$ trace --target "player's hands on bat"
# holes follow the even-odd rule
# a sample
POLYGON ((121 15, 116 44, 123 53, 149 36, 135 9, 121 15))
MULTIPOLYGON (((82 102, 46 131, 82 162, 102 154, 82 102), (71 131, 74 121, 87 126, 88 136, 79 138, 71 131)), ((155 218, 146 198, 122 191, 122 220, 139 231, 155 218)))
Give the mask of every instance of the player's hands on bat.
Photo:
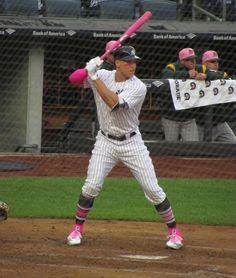
POLYGON ((85 68, 87 69, 89 77, 93 80, 97 80, 98 79, 97 72, 100 68, 102 63, 103 63, 103 60, 100 59, 100 57, 96 57, 92 59, 88 62, 87 63, 85 68))

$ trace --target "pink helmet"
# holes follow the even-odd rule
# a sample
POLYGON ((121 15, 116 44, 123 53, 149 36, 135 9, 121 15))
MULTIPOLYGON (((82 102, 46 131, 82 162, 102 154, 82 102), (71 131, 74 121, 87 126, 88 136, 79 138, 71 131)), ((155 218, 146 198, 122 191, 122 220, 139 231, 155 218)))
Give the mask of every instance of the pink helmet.
POLYGON ((189 59, 194 58, 192 59, 196 58, 196 56, 194 50, 191 48, 185 48, 180 51, 179 52, 179 60, 189 59))
POLYGON ((202 63, 204 63, 208 61, 219 61, 219 57, 217 52, 212 50, 207 50, 209 51, 204 52, 202 56, 202 63))
MULTIPOLYGON (((118 42, 114 40, 110 40, 112 41, 107 42, 105 49, 106 51, 112 47, 115 43, 116 43, 118 42)), ((120 42, 117 47, 111 51, 114 51, 120 47, 121 47, 121 46, 120 42)))

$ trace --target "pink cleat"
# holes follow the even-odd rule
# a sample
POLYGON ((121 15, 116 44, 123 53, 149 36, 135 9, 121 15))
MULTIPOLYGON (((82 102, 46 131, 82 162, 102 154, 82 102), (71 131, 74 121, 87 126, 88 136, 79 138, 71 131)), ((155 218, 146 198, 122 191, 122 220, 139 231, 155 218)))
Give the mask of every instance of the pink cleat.
POLYGON ((179 249, 183 247, 183 238, 181 233, 179 229, 175 227, 176 228, 171 228, 167 229, 169 230, 168 242, 167 240, 166 246, 169 248, 174 249, 176 250, 179 249))
POLYGON ((83 225, 75 224, 74 224, 72 229, 68 237, 67 238, 67 244, 71 246, 74 245, 79 245, 81 242, 83 231, 83 225))

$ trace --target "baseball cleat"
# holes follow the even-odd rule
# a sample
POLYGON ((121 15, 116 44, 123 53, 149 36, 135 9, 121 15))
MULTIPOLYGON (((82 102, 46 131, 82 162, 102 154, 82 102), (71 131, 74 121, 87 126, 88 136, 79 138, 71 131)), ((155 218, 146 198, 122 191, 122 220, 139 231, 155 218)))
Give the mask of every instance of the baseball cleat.
POLYGON ((183 247, 183 238, 181 233, 179 229, 177 228, 170 228, 169 231, 168 241, 166 243, 167 248, 175 249, 175 250, 179 249, 183 247))
POLYGON ((71 246, 76 245, 82 244, 81 243, 83 229, 82 225, 75 224, 72 229, 68 237, 67 238, 67 244, 71 246))

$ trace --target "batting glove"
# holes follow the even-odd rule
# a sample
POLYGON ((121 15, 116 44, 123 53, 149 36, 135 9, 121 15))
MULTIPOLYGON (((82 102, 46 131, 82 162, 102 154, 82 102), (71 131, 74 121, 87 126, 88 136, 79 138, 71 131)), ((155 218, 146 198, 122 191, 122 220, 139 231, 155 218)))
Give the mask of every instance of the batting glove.
POLYGON ((85 68, 87 69, 89 77, 93 80, 97 80, 98 78, 97 72, 100 68, 100 67, 103 62, 103 60, 102 60, 98 57, 92 59, 87 63, 85 68))

